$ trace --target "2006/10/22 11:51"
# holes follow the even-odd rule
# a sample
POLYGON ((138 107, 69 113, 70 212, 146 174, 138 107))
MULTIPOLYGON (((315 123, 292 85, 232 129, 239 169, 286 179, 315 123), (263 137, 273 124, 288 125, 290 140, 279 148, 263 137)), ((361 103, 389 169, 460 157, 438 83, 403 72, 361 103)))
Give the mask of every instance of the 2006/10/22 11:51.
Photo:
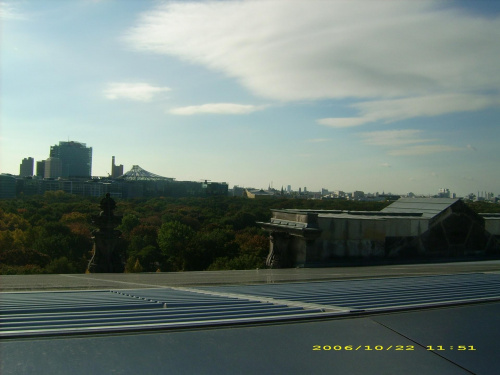
MULTIPOLYGON (((372 346, 368 345, 361 345, 357 346, 349 345, 345 346, 337 345, 332 346, 328 345, 313 345, 313 351, 331 351, 333 348, 333 351, 339 351, 343 350, 350 351, 356 351, 360 350, 365 351, 381 351, 386 350, 407 351, 411 351, 415 350, 414 345, 398 345, 385 347, 381 345, 372 346)), ((467 346, 463 345, 445 347, 441 345, 433 346, 429 345, 426 346, 427 350, 434 351, 454 350, 463 351, 474 351, 476 350, 473 345, 467 346)))

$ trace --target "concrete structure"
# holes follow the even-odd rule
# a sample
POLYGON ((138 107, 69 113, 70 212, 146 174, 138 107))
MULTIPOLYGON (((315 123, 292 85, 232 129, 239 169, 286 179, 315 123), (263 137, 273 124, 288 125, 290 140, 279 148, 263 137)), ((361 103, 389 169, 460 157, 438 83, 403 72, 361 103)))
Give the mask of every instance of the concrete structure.
POLYGON ((0 199, 6 199, 15 198, 16 196, 16 179, 14 176, 7 174, 0 174, 0 199))
POLYGON ((37 161, 36 166, 36 176, 42 178, 44 178, 45 172, 45 160, 41 160, 43 161, 37 161))
POLYGON ((72 141, 65 142, 61 141, 58 145, 51 146, 50 151, 50 157, 56 157, 60 159, 62 164, 62 172, 61 177, 91 177, 92 157, 92 148, 83 143, 72 141))
POLYGON ((273 210, 271 222, 259 224, 270 232, 270 252, 266 263, 271 267, 300 267, 342 263, 356 261, 380 261, 413 259, 460 258, 483 256, 498 256, 500 252, 500 217, 483 217, 473 212, 459 199, 431 198, 414 199, 402 198, 381 211, 322 211, 300 210, 273 210))
POLYGON ((438 197, 441 198, 449 198, 451 197, 450 190, 446 188, 440 188, 438 193, 438 197))
POLYGON ((112 156, 111 174, 111 178, 116 178, 122 175, 123 175, 124 166, 122 165, 115 165, 115 156, 112 156))
POLYGON ((34 160, 32 157, 28 157, 23 159, 21 164, 20 165, 20 171, 19 175, 22 177, 28 177, 33 176, 34 166, 34 160))
POLYGON ((60 159, 56 157, 49 157, 45 162, 44 174, 44 178, 58 178, 62 176, 62 164, 61 159, 60 159))

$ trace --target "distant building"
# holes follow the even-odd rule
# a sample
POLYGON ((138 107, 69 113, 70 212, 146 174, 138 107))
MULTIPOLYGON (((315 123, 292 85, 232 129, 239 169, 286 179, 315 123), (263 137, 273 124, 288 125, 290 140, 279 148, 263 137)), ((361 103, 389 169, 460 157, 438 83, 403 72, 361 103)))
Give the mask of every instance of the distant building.
POLYGON ((16 196, 16 179, 14 176, 7 174, 0 174, 0 199, 4 199, 15 198, 16 196))
POLYGON ((56 157, 49 157, 45 162, 44 174, 44 178, 57 178, 62 177, 62 163, 60 159, 56 157))
POLYGON ((270 198, 274 198, 275 194, 273 192, 267 191, 260 189, 246 189, 245 192, 247 198, 254 199, 270 198))
POLYGON ((22 177, 28 177, 33 176, 34 166, 34 160, 32 157, 28 157, 23 159, 21 164, 20 165, 20 171, 19 175, 22 177))
POLYGON ((116 178, 122 175, 123 175, 124 166, 122 165, 115 165, 115 156, 112 156, 111 176, 112 178, 116 178))
POLYGON ((362 191, 354 191, 352 194, 352 199, 356 200, 360 200, 364 198, 365 197, 365 193, 362 191))
POLYGON ((363 262, 367 263, 379 261, 417 259, 429 260, 434 259, 471 259, 490 256, 497 258, 500 254, 500 214, 476 214, 462 200, 445 198, 402 198, 380 211, 302 210, 272 210, 271 222, 259 224, 270 233, 270 250, 267 263, 272 267, 295 267, 333 265, 344 262, 363 262))
POLYGON ((449 198, 451 197, 450 190, 446 188, 440 188, 438 193, 438 197, 441 198, 449 198))
POLYGON ((50 158, 60 158, 62 170, 61 173, 61 177, 91 177, 92 157, 92 148, 83 143, 72 141, 66 142, 62 141, 57 145, 51 146, 50 151, 50 158))
POLYGON ((37 161, 36 166, 36 176, 42 178, 44 178, 45 174, 45 160, 40 160, 42 161, 37 161))

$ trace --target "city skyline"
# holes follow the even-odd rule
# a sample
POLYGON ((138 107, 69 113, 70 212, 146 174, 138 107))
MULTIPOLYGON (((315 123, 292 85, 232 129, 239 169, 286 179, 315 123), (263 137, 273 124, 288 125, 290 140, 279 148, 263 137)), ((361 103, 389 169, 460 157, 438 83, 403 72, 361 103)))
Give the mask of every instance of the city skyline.
POLYGON ((322 188, 352 191, 433 194, 444 187, 460 196, 479 191, 499 192, 500 86, 498 71, 500 64, 500 7, 496 1, 351 2, 333 1, 261 2, 257 1, 189 2, 91 0, 69 1, 2 1, 0 8, 2 26, 1 83, 0 173, 18 174, 23 158, 48 159, 50 145, 65 139, 81 142, 93 147, 93 176, 111 175, 110 159, 113 154, 127 172, 134 164, 160 175, 188 181, 207 179, 258 188, 295 186, 318 192, 322 188))

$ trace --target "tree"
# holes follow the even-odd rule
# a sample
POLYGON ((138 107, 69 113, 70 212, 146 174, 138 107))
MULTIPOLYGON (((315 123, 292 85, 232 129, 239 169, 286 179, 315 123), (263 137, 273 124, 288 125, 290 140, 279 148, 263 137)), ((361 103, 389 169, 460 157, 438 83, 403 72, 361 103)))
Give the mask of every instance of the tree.
POLYGON ((158 233, 158 243, 162 254, 170 267, 175 271, 185 271, 188 264, 189 256, 192 249, 190 246, 195 232, 188 226, 177 221, 163 223, 158 233))

